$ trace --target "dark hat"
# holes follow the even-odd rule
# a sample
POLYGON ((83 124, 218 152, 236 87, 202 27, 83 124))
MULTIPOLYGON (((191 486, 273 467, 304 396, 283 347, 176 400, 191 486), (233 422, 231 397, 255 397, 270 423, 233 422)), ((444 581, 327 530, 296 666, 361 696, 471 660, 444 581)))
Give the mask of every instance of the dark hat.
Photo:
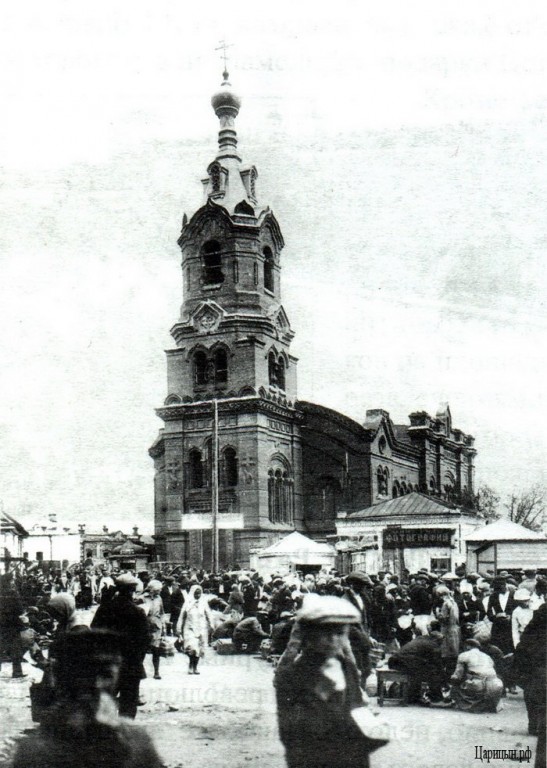
POLYGON ((357 582, 369 586, 373 585, 371 578, 365 573, 361 571, 354 571, 350 572, 346 578, 346 582, 357 582))

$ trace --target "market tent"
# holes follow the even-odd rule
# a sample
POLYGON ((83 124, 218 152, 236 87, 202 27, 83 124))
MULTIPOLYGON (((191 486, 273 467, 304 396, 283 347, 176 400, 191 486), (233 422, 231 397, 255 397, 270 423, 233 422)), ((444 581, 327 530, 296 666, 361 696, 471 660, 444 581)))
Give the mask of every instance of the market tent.
POLYGON ((314 541, 298 532, 294 531, 267 548, 261 550, 254 554, 254 567, 261 573, 268 573, 276 572, 283 574, 303 568, 305 570, 312 567, 318 570, 322 568, 328 569, 334 567, 336 553, 334 547, 324 543, 314 541))

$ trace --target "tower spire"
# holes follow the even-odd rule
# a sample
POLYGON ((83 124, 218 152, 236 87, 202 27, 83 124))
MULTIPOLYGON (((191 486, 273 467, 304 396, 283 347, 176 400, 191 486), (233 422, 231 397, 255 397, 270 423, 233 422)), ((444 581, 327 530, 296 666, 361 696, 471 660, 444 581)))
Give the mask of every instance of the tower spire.
POLYGON ((240 98, 232 92, 227 65, 227 56, 226 49, 231 46, 226 44, 224 39, 216 50, 223 50, 222 57, 224 62, 223 81, 219 90, 212 96, 211 103, 220 123, 218 142, 220 147, 216 159, 233 158, 238 161, 242 160, 237 153, 237 134, 235 128, 235 119, 238 115, 241 104, 240 98))

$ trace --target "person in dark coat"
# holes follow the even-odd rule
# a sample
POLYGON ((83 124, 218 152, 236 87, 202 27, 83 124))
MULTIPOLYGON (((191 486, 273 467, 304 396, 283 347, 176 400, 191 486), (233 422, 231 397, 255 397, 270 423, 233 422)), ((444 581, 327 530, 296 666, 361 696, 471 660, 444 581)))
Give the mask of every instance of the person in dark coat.
POLYGON ((118 685, 120 715, 135 719, 138 704, 140 680, 145 677, 143 662, 149 643, 148 625, 145 613, 133 603, 133 595, 139 581, 131 573, 121 575, 116 581, 117 593, 108 603, 99 605, 92 622, 92 628, 103 628, 119 633, 122 639, 121 646, 123 660, 118 685))
POLYGON ((236 626, 233 633, 232 638, 235 650, 239 652, 256 653, 258 650, 262 641, 268 636, 262 629, 256 617, 248 617, 241 620, 236 626))
POLYGON ((505 579, 497 576, 492 583, 493 592, 488 601, 487 616, 492 623, 492 627, 491 640, 492 644, 500 648, 504 654, 510 654, 514 651, 512 636, 511 615, 516 605, 512 595, 507 589, 507 583, 505 579))
POLYGON ((524 697, 528 715, 528 734, 538 736, 538 739, 535 768, 544 768, 546 760, 546 709, 547 687, 546 671, 547 665, 546 653, 547 643, 546 633, 547 623, 547 606, 544 602, 535 612, 532 619, 524 630, 514 654, 512 673, 524 691, 524 697))
POLYGON ((171 614, 170 618, 171 628, 174 629, 177 625, 184 602, 185 597, 180 585, 177 581, 174 581, 171 591, 171 614))
POLYGON ((13 573, 9 571, 0 577, 0 653, 11 660, 13 678, 22 678, 26 676, 22 670, 23 649, 20 639, 20 634, 23 627, 20 618, 24 611, 24 605, 13 581, 13 573))
POLYGON ((289 642, 295 619, 294 613, 290 612, 283 612, 281 615, 280 620, 273 625, 271 631, 271 653, 275 655, 279 655, 283 654, 289 642))
POLYGON ((33 731, 19 742, 13 763, 13 768, 94 768, 99 765, 103 768, 160 768, 161 761, 150 739, 144 730, 118 716, 113 698, 122 662, 120 638, 113 633, 89 629, 85 632, 65 634, 59 642, 53 665, 56 701, 38 730, 33 731))
POLYGON ((369 635, 370 617, 372 601, 367 589, 373 587, 373 583, 369 576, 363 572, 355 571, 349 574, 346 579, 347 588, 343 596, 359 611, 360 623, 349 625, 349 639, 352 651, 358 668, 361 674, 361 681, 363 686, 371 670, 369 655, 372 646, 369 635))
POLYGON ((445 677, 445 673, 441 653, 441 647, 443 640, 442 633, 435 631, 431 631, 430 635, 417 637, 405 645, 388 659, 388 667, 405 673, 410 677, 409 694, 409 703, 428 702, 428 698, 433 702, 442 701, 442 687, 445 677), (423 699, 421 695, 422 684, 426 684, 429 690, 427 699, 423 699))
POLYGON ((355 664, 348 639, 348 626, 360 623, 359 611, 346 600, 333 596, 311 596, 305 599, 293 630, 289 644, 277 667, 275 681, 279 730, 281 740, 285 748, 288 768, 368 768, 370 745, 354 721, 352 713, 362 708, 363 702, 359 672, 355 664))
POLYGON ((361 617, 361 626, 364 631, 368 632, 370 628, 370 618, 371 598, 368 589, 372 589, 373 583, 369 576, 365 573, 360 571, 352 571, 346 578, 346 583, 347 587, 344 596, 350 602, 358 609, 361 617))
POLYGON ((166 632, 167 636, 172 634, 173 621, 171 616, 172 610, 172 593, 174 577, 168 576, 163 579, 163 583, 161 588, 160 595, 163 607, 166 632))
POLYGON ((427 582, 427 576, 418 574, 416 577, 415 582, 410 586, 409 591, 410 608, 414 616, 429 616, 431 613, 431 608, 432 604, 431 600, 431 596, 426 586, 427 582))

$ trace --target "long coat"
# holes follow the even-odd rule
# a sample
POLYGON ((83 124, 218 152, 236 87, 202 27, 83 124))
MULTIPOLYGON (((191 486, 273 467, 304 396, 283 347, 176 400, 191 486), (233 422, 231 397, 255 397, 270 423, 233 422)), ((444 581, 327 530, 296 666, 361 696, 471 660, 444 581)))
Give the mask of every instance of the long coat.
POLYGON ((121 635, 121 647, 123 659, 122 674, 144 676, 143 662, 149 643, 148 623, 145 613, 133 603, 131 599, 123 595, 117 594, 109 602, 101 604, 98 608, 91 624, 92 628, 102 628, 109 629, 121 635))
POLYGON ((459 653, 460 641, 459 611, 456 602, 452 599, 448 600, 443 600, 443 603, 439 610, 438 617, 441 626, 441 630, 443 637, 441 648, 441 654, 443 658, 450 658, 457 657, 459 653))
POLYGON ((283 657, 277 670, 275 681, 280 738, 286 750, 288 768, 365 768, 369 765, 367 747, 351 718, 351 710, 362 706, 362 695, 359 685, 359 674, 355 665, 347 656, 337 658, 343 669, 346 686, 344 691, 336 691, 327 697, 319 695, 322 659, 303 651, 291 660, 283 661, 283 657))

